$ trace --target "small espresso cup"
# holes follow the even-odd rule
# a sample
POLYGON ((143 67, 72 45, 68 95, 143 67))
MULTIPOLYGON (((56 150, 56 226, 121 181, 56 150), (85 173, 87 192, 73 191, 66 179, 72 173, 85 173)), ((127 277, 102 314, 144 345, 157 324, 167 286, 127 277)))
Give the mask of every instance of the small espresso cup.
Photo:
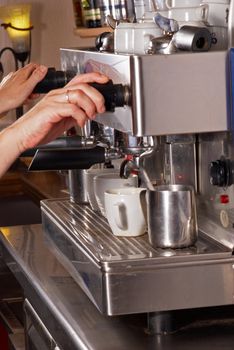
POLYGON ((154 191, 147 190, 147 208, 149 241, 152 246, 156 248, 185 248, 194 245, 197 239, 198 230, 197 225, 197 219, 194 187, 182 185, 163 185, 161 186, 157 186, 154 191))
POLYGON ((105 211, 104 194, 106 190, 117 188, 122 188, 131 186, 132 187, 137 187, 138 185, 138 177, 136 176, 132 176, 126 179, 124 178, 120 178, 119 173, 111 173, 109 174, 101 174, 94 177, 94 189, 95 197, 102 215, 105 216, 105 211))
POLYGON ((134 237, 139 236, 145 233, 147 228, 146 223, 146 203, 145 199, 146 189, 140 188, 130 187, 125 188, 107 190, 105 193, 105 203, 106 217, 114 235, 117 236, 134 237))
POLYGON ((98 168, 92 168, 85 171, 85 176, 87 187, 87 195, 90 206, 91 206, 92 210, 97 211, 99 211, 99 207, 95 196, 94 187, 94 177, 103 174, 107 174, 114 173, 118 174, 119 173, 119 169, 103 168, 102 169, 98 168))

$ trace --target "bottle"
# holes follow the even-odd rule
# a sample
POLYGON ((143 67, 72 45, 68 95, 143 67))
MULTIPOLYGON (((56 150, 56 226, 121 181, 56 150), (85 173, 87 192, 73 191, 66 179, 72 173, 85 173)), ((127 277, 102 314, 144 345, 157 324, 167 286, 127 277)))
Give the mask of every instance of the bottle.
POLYGON ((134 2, 133 0, 122 0, 120 1, 125 1, 126 15, 126 19, 130 22, 134 22, 135 17, 134 2))
POLYGON ((81 4, 80 0, 73 0, 73 6, 75 22, 76 27, 81 27, 83 24, 82 15, 82 11, 81 4))
POLYGON ((111 5, 110 0, 99 0, 99 5, 101 16, 101 22, 102 26, 106 26, 108 25, 107 20, 107 16, 110 15, 111 15, 111 5))
POLYGON ((130 21, 128 22, 133 22, 134 18, 134 9, 133 0, 120 0, 119 3, 120 19, 130 21))
POLYGON ((84 21, 84 25, 89 28, 93 28, 100 27, 101 25, 100 10, 97 6, 97 2, 94 0, 81 0, 81 3, 84 21))
POLYGON ((99 0, 94 0, 95 12, 96 23, 96 27, 100 27, 102 26, 101 19, 101 11, 99 5, 99 0))
POLYGON ((111 0, 111 13, 114 19, 119 20, 121 19, 121 1, 119 0, 111 0))

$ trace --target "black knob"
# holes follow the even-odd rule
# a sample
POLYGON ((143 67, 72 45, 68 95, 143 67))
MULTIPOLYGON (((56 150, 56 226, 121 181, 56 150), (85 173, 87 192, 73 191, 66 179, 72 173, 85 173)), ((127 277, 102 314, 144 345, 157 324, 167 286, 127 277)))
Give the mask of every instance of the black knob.
POLYGON ((231 164, 230 160, 225 158, 211 162, 210 167, 210 183, 215 186, 222 187, 227 187, 232 185, 233 183, 232 171, 231 164))
POLYGON ((43 80, 38 83, 32 92, 41 94, 42 93, 47 93, 52 90, 64 87, 64 86, 77 74, 72 71, 68 71, 64 72, 65 71, 59 71, 52 67, 49 67, 46 75, 43 80))
MULTIPOLYGON (((105 102, 106 111, 114 111, 116 107, 122 107, 126 105, 130 104, 130 95, 128 87, 124 85, 120 84, 114 84, 112 80, 110 80, 104 84, 93 83, 89 83, 103 95, 105 102)), ((51 90, 61 88, 65 86, 76 74, 72 71, 56 71, 55 68, 49 68, 47 73, 45 77, 42 81, 37 84, 33 91, 35 93, 47 93, 51 90)))
POLYGON ((90 83, 90 85, 96 89, 103 95, 105 102, 105 106, 107 111, 114 111, 116 107, 122 107, 127 104, 128 104, 128 96, 125 85, 119 84, 113 84, 113 80, 109 80, 107 83, 103 84, 94 83, 90 83))

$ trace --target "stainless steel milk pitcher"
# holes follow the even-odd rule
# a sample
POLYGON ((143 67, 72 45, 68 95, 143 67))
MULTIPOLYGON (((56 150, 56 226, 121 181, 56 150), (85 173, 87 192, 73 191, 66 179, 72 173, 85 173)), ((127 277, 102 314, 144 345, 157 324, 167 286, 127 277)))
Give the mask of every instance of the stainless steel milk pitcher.
POLYGON ((152 246, 156 248, 182 248, 191 246, 196 242, 198 233, 196 207, 194 190, 192 186, 178 185, 163 185, 161 186, 156 186, 154 190, 147 190, 147 196, 148 228, 149 240, 152 246))

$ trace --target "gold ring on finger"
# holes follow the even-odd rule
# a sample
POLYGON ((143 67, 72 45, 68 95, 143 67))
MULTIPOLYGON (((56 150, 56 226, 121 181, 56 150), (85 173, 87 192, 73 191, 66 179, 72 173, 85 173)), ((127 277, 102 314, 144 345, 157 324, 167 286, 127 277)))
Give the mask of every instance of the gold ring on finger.
POLYGON ((72 103, 71 102, 69 95, 70 90, 67 90, 65 95, 66 99, 67 104, 68 103, 72 103))

